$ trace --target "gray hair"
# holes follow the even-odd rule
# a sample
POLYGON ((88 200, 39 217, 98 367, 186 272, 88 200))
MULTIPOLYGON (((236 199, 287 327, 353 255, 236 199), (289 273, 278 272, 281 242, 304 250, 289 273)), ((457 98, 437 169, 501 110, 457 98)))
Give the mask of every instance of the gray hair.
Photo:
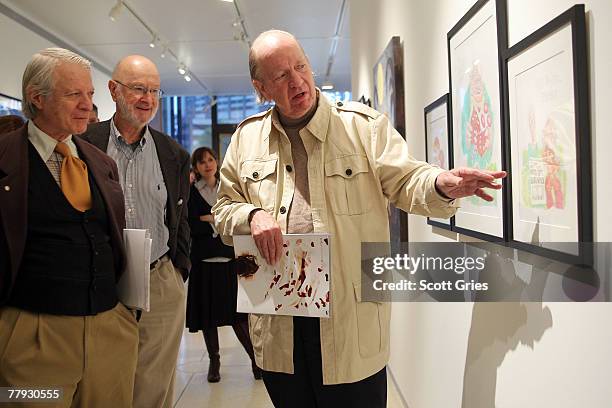
POLYGON ((91 62, 83 57, 71 51, 61 48, 47 48, 33 55, 24 72, 22 82, 22 97, 23 103, 22 110, 24 115, 29 119, 34 119, 39 111, 28 96, 28 90, 33 90, 33 94, 47 96, 53 91, 55 85, 54 80, 54 76, 55 68, 62 62, 66 63, 77 64, 91 70, 91 62))
MULTIPOLYGON (((251 45, 249 52, 249 65, 250 77, 252 81, 257 80, 261 81, 259 74, 259 69, 257 52, 256 48, 263 39, 271 35, 281 35, 289 37, 295 41, 299 46, 301 50, 304 55, 308 59, 304 50, 302 46, 294 35, 288 32, 281 30, 273 29, 265 31, 258 35, 251 45)), ((266 98, 260 94, 259 90, 255 87, 254 87, 257 98, 257 103, 263 103, 267 102, 266 98)))

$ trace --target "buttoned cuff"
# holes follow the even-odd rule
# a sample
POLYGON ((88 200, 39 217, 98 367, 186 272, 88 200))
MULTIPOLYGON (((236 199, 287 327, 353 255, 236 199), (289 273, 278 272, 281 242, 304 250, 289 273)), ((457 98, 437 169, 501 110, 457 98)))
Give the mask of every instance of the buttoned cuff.
POLYGON ((428 180, 425 197, 425 201, 423 204, 422 212, 427 213, 431 216, 443 218, 448 218, 452 216, 460 206, 460 200, 448 198, 441 194, 436 187, 435 183, 438 176, 446 171, 438 168, 433 171, 428 180))
POLYGON ((219 228, 220 224, 216 224, 223 242, 227 245, 233 246, 233 241, 232 236, 237 235, 251 235, 249 217, 252 212, 260 208, 248 203, 241 203, 239 204, 235 203, 231 204, 233 208, 230 215, 226 221, 223 229, 219 228))

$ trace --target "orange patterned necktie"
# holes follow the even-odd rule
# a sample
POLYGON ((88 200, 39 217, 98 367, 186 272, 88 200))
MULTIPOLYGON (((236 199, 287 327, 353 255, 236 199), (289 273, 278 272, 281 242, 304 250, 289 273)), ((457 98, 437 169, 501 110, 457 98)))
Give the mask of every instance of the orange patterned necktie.
POLYGON ((60 181, 61 189, 66 198, 75 209, 83 212, 91 208, 91 195, 87 172, 87 167, 85 163, 78 158, 73 156, 67 144, 60 141, 56 146, 54 150, 64 157, 62 163, 60 173, 60 181))

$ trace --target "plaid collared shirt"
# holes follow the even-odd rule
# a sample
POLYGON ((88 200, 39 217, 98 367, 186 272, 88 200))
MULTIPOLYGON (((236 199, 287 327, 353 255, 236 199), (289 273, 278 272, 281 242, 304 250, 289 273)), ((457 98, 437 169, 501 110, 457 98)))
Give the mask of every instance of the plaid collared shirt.
POLYGON ((111 120, 110 139, 106 153, 116 161, 125 198, 125 212, 127 228, 144 229, 148 230, 152 239, 151 263, 168 252, 169 231, 165 223, 165 217, 167 197, 167 191, 153 138, 147 126, 143 136, 139 141, 131 145, 127 143, 114 124, 114 120, 111 120))

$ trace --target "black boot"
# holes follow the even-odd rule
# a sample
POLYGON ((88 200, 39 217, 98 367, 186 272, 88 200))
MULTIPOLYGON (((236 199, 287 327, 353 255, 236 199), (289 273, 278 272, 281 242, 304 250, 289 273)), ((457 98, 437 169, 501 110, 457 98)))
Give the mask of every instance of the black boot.
POLYGON ((240 342, 249 356, 251 360, 252 364, 252 370, 255 380, 262 380, 262 372, 260 368, 256 365, 252 343, 249 335, 248 322, 247 320, 237 320, 232 326, 237 337, 240 342))
POLYGON ((216 327, 203 331, 203 334, 210 360, 208 372, 207 377, 208 382, 215 383, 220 381, 220 362, 219 347, 218 332, 216 327))

